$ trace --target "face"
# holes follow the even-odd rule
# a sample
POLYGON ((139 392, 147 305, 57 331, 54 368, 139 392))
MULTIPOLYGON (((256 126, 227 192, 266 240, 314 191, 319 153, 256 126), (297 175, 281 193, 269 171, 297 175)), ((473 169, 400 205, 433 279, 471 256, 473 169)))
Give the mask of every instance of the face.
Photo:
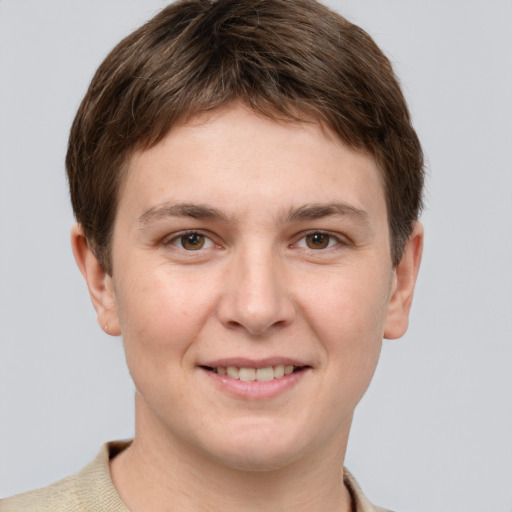
POLYGON ((138 436, 160 438, 232 467, 260 469, 283 466, 328 451, 341 452, 347 438, 354 408, 367 388, 376 367, 382 341, 391 318, 398 276, 391 262, 385 198, 379 171, 373 158, 347 148, 326 128, 318 124, 274 122, 240 108, 224 109, 174 128, 156 147, 134 155, 120 197, 112 245, 113 276, 105 276, 105 290, 112 300, 98 309, 101 324, 122 332, 128 365, 137 390, 138 436))

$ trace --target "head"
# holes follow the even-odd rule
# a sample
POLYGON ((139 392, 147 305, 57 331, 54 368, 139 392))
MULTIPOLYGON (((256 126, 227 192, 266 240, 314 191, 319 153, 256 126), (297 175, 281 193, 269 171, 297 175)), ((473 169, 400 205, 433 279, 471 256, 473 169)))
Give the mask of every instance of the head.
POLYGON ((423 158, 420 144, 411 123, 406 103, 389 61, 366 32, 314 0, 250 0, 187 0, 171 4, 151 20, 119 43, 100 66, 78 111, 70 135, 66 164, 75 215, 97 257, 108 273, 112 273, 111 242, 119 197, 131 158, 136 152, 153 147, 176 125, 195 116, 231 104, 241 104, 269 119, 324 123, 349 147, 372 156, 378 164, 385 193, 393 264, 397 266, 421 207, 423 176, 423 158))
POLYGON ((421 151, 400 90, 389 63, 367 34, 316 2, 273 0, 195 0, 173 4, 119 44, 100 67, 81 106, 72 129, 67 162, 73 203, 80 227, 73 230, 74 255, 87 281, 100 325, 112 335, 122 334, 128 366, 137 390, 137 426, 135 440, 152 441, 156 458, 164 445, 205 467, 206 461, 257 471, 288 466, 295 462, 328 461, 331 469, 344 451, 354 408, 366 389, 376 367, 383 337, 396 338, 404 334, 421 253, 422 231, 416 221, 421 201, 422 170, 421 151))

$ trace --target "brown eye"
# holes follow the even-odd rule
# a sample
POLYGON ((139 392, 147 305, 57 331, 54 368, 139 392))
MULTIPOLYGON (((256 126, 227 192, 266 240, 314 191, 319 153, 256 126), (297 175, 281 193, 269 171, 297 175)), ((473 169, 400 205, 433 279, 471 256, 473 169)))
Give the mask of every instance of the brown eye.
POLYGON ((317 232, 318 233, 313 233, 306 235, 305 239, 307 247, 311 249, 323 249, 329 246, 331 238, 328 234, 317 232))
POLYGON ((180 242, 182 247, 187 250, 193 251, 202 249, 205 244, 205 236, 198 233, 190 233, 180 237, 180 242))

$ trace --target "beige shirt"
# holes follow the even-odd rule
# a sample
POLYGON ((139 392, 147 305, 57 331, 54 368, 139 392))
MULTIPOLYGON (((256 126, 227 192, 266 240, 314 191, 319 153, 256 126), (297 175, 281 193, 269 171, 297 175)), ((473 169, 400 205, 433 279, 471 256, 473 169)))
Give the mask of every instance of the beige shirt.
MULTIPOLYGON (((95 459, 77 474, 64 479, 42 489, 32 491, 9 498, 0 501, 0 512, 131 512, 122 501, 112 481, 109 468, 109 460, 128 446, 130 442, 112 442, 104 445, 95 459)), ((354 478, 345 469, 344 476, 344 481, 352 496, 354 505, 354 512, 386 512, 385 510, 371 505, 362 493, 354 478)))

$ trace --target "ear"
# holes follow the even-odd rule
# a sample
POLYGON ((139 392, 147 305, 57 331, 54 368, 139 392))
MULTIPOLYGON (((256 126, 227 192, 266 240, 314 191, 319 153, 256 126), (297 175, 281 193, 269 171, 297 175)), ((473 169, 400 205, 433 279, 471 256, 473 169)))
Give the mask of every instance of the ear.
POLYGON ((395 339, 404 335, 408 327, 409 312, 412 304, 413 294, 423 251, 423 241, 424 237, 423 226, 417 221, 405 247, 401 260, 398 265, 394 270, 392 292, 388 306, 384 333, 384 337, 388 339, 395 339))
POLYGON ((97 319, 100 326, 106 333, 111 335, 116 336, 121 334, 117 310, 113 283, 112 278, 104 269, 96 257, 87 240, 80 224, 76 224, 72 229, 71 234, 71 240, 74 257, 79 268, 86 281, 91 299, 97 315, 97 319))

